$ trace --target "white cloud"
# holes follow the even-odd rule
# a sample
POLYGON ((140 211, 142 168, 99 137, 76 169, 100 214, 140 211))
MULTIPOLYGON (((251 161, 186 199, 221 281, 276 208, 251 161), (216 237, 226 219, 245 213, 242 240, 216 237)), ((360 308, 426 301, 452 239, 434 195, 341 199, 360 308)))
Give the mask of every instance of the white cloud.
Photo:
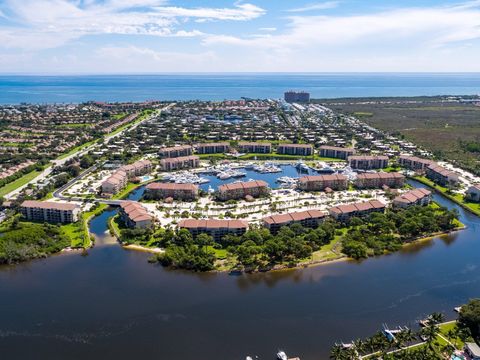
POLYGON ((147 35, 153 36, 184 37, 200 36, 204 34, 197 29, 189 30, 182 27, 191 19, 203 21, 243 21, 250 20, 263 15, 265 11, 259 7, 248 3, 236 4, 230 8, 188 8, 164 6, 165 1, 151 0, 112 0, 100 3, 92 1, 44 0, 5 0, 0 6, 0 10, 8 10, 19 26, 0 27, 3 41, 0 46, 9 47, 28 48, 32 46, 36 48, 47 48, 59 46, 71 40, 87 35, 110 34, 147 35))
POLYGON ((328 1, 326 2, 325 2, 309 4, 305 6, 297 8, 286 10, 289 12, 303 12, 319 10, 324 10, 336 8, 340 3, 339 1, 328 1))
POLYGON ((480 38, 480 12, 478 8, 473 6, 467 7, 409 8, 380 12, 364 15, 338 16, 293 16, 288 18, 290 22, 286 31, 264 38, 239 37, 230 35, 216 35, 208 36, 202 41, 206 45, 214 45, 225 44, 258 48, 268 48, 272 49, 287 48, 297 49, 318 46, 327 46, 335 48, 358 44, 363 42, 369 45, 384 45, 385 51, 389 51, 397 44, 407 43, 412 47, 418 46, 429 47, 441 46, 449 43, 480 38))
POLYGON ((275 27, 263 27, 258 29, 261 31, 268 32, 273 32, 277 30, 277 28, 275 27))

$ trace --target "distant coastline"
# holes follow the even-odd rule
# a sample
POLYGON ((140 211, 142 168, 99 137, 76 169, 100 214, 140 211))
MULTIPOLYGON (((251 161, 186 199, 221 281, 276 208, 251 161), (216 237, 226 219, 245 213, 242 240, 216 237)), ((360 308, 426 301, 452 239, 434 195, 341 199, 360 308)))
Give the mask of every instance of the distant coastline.
POLYGON ((448 95, 474 95, 480 93, 480 73, 207 73, 203 74, 193 73, 177 73, 179 74, 121 75, 54 75, 8 74, 0 75, 0 104, 18 104, 23 102, 36 103, 79 103, 92 100, 113 102, 120 101, 173 100, 212 100, 237 99, 242 97, 255 98, 280 98, 285 90, 300 89, 310 92, 313 98, 321 98, 326 99, 352 97, 400 97, 448 95))

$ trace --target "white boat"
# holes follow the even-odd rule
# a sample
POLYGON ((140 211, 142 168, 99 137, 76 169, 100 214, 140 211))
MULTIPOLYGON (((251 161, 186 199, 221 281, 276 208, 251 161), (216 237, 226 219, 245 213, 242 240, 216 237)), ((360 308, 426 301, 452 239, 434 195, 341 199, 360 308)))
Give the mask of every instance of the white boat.
POLYGON ((221 180, 226 180, 231 178, 232 176, 232 174, 228 172, 222 172, 218 174, 217 173, 217 177, 221 180))
POLYGON ((278 354, 276 355, 278 360, 288 360, 288 358, 285 352, 284 351, 280 351, 276 353, 278 354))

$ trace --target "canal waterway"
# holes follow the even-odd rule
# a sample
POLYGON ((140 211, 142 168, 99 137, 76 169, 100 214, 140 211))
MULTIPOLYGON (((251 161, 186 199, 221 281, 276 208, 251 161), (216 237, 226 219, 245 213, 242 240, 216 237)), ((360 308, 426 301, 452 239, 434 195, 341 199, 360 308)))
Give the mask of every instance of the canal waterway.
POLYGON ((378 330, 383 322, 391 326, 410 324, 434 311, 442 311, 449 317, 454 317, 452 308, 480 295, 480 220, 445 198, 435 195, 436 201, 450 208, 457 208, 467 229, 408 247, 398 253, 358 262, 350 261, 333 263, 310 268, 237 276, 225 274, 200 274, 169 270, 147 263, 148 254, 123 249, 114 242, 101 240, 108 239, 106 220, 112 213, 104 213, 91 222, 91 231, 100 239, 87 256, 68 254, 6 267, 0 268, 0 346, 2 357, 20 359, 129 359, 133 358, 180 359, 244 359, 246 355, 257 355, 262 359, 273 359, 277 349, 282 348, 291 356, 300 356, 302 360, 328 359, 329 349, 334 342, 364 337, 378 330))

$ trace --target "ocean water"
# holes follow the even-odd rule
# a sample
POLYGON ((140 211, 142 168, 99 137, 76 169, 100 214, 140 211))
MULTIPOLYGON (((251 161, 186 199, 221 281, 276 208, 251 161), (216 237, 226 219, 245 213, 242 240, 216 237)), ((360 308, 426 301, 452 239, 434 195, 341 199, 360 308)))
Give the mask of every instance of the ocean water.
POLYGON ((75 103, 92 100, 103 101, 185 100, 213 100, 236 99, 243 97, 258 98, 280 98, 287 89, 304 90, 310 92, 314 98, 382 96, 461 95, 480 94, 480 73, 321 73, 305 74, 279 73, 267 74, 256 73, 252 74, 185 74, 139 75, 51 76, 29 76, 9 75, 0 76, 0 104, 33 103, 75 103))

